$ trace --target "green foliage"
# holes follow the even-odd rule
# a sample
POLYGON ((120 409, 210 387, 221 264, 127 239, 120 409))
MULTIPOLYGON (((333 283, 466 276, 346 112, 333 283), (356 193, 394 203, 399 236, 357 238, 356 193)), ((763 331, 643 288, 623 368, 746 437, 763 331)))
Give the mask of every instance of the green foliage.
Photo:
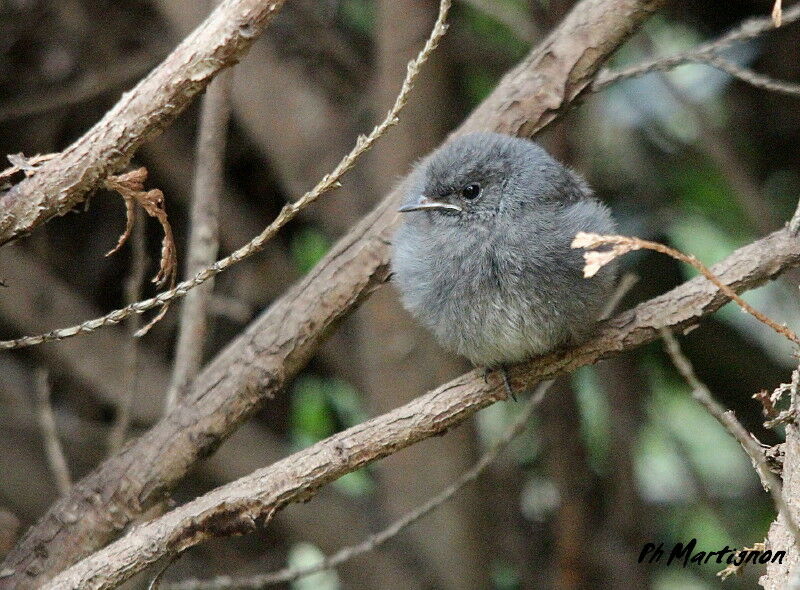
MULTIPOLYGON (((667 179, 670 186, 680 202, 687 215, 702 215, 705 219, 704 228, 714 232, 700 245, 707 246, 718 251, 721 245, 715 247, 715 238, 724 237, 723 243, 736 243, 742 245, 753 239, 752 232, 746 231, 750 224, 732 194, 730 187, 718 170, 702 160, 695 160, 686 166, 673 168, 671 177, 667 179)), ((705 234, 699 234, 696 239, 701 241, 705 234)), ((698 219, 693 219, 693 223, 699 223, 698 219)), ((705 249, 697 251, 705 253, 705 249)))
POLYGON ((492 563, 491 574, 492 584, 496 590, 518 590, 521 586, 519 577, 512 564, 504 561, 496 561, 492 563))
POLYGON ((575 391, 581 418, 582 435, 588 451, 590 464, 596 473, 603 473, 607 464, 610 435, 610 415, 611 409, 603 390, 594 367, 583 367, 572 374, 572 385, 575 391))
MULTIPOLYGON (((503 24, 494 19, 485 12, 476 9, 466 3, 462 3, 461 7, 466 27, 469 32, 479 37, 478 43, 488 44, 508 53, 512 58, 521 59, 528 50, 528 44, 520 39, 503 24)), ((500 4, 506 4, 515 6, 522 12, 528 12, 525 3, 514 0, 492 0, 500 4)))
POLYGON ((719 583, 713 586, 704 581, 690 569, 663 569, 656 574, 653 586, 653 590, 715 590, 720 587, 719 583))
POLYGON ((298 380, 293 393, 290 424, 295 444, 299 447, 306 447, 334 433, 336 429, 334 416, 328 404, 328 400, 324 393, 324 380, 308 377, 298 380))
POLYGON ((371 36, 375 26, 376 14, 376 9, 375 2, 368 0, 340 0, 338 4, 342 19, 346 24, 365 36, 371 36))
MULTIPOLYGON (((528 44, 522 41, 516 36, 503 24, 492 18, 484 12, 463 3, 458 6, 461 19, 467 32, 475 41, 476 45, 495 51, 507 54, 511 62, 521 59, 528 50, 528 44)), ((474 63, 463 73, 462 86, 469 108, 473 108, 486 98, 496 85, 498 80, 498 74, 489 71, 487 67, 480 63, 474 63)), ((491 0, 498 2, 516 6, 521 10, 527 11, 526 3, 516 0, 491 0)))
MULTIPOLYGON (((476 415, 479 435, 481 439, 482 446, 486 449, 499 439, 515 419, 520 411, 520 404, 512 402, 493 404, 476 415)), ((529 465, 534 461, 540 450, 539 440, 533 435, 539 430, 534 424, 530 430, 524 432, 510 443, 509 447, 504 453, 519 465, 529 465)), ((535 423, 536 419, 535 415, 531 420, 535 423)))
MULTIPOLYGON (((292 590, 338 590, 342 587, 339 581, 338 576, 335 570, 326 570, 304 577, 292 582, 290 586, 292 590)), ((314 566, 322 562, 325 556, 317 547, 309 543, 297 543, 290 548, 288 559, 288 567, 294 569, 302 569, 314 566)))
POLYGON ((647 405, 648 424, 643 428, 641 442, 637 458, 637 469, 640 481, 646 495, 657 501, 693 500, 697 495, 699 485, 709 492, 722 497, 742 497, 758 485, 749 460, 739 445, 715 419, 693 398, 687 385, 670 370, 666 370, 655 357, 644 363, 651 392, 647 405))
POLYGON ((331 244, 330 240, 320 231, 313 227, 306 227, 295 233, 292 237, 290 247, 292 257, 297 267, 301 273, 306 273, 318 263, 330 249, 331 244))
MULTIPOLYGON (((367 419, 367 415, 361 404, 358 392, 342 380, 304 376, 298 379, 293 391, 290 418, 291 435, 296 447, 305 448, 335 433, 340 425, 346 428, 362 422, 367 419)), ((371 493, 374 488, 374 483, 367 468, 344 475, 335 484, 341 491, 356 496, 371 493)))
POLYGON ((483 68, 477 67, 467 71, 464 76, 462 81, 463 89, 467 99, 468 104, 472 109, 485 99, 490 94, 497 82, 496 77, 483 68))

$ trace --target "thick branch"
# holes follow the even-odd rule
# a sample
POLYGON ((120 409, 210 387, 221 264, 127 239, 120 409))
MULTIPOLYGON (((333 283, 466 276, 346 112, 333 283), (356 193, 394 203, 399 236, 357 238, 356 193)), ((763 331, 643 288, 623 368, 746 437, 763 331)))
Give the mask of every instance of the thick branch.
POLYGON ((140 145, 157 134, 179 115, 220 70, 233 64, 242 56, 280 8, 285 0, 226 0, 156 68, 132 90, 124 94, 119 102, 89 131, 68 148, 39 167, 36 173, 20 182, 0 197, 0 246, 25 234, 57 215, 63 215, 83 200, 102 178, 127 164, 140 145))
MULTIPOLYGON (((135 529, 131 533, 57 576, 46 588, 111 588, 166 555, 182 551, 210 538, 254 530, 256 519, 270 516, 290 503, 308 500, 318 488, 369 463, 455 426, 479 410, 506 397, 502 378, 486 383, 481 370, 474 370, 393 411, 346 430, 272 465, 220 488, 135 529)), ((556 352, 514 367, 510 374, 515 389, 524 389, 610 355, 615 355, 656 339, 662 328, 685 329, 698 324, 704 316, 718 309, 729 300, 719 289, 703 277, 697 277, 664 294, 619 315, 603 325, 596 336, 581 346, 556 352)), ((800 264, 800 244, 787 228, 740 249, 713 268, 713 272, 726 284, 738 292, 758 286, 787 268, 800 264)))
MULTIPOLYGON (((395 191, 344 237, 304 280, 289 291, 222 352, 200 376, 180 404, 151 430, 74 486, 72 494, 59 502, 31 529, 3 565, 14 574, 0 580, 0 588, 35 586, 108 542, 140 512, 164 497, 198 459, 210 453, 246 419, 264 399, 274 396, 306 362, 329 330, 387 278, 390 240, 397 217, 395 210, 399 195, 395 191)), ((539 126, 525 126, 526 134, 537 131, 554 117, 543 116, 554 108, 554 97, 560 94, 563 107, 585 86, 588 72, 597 70, 615 47, 662 2, 658 0, 584 0, 525 62, 531 67, 536 64, 546 69, 538 76, 518 68, 502 82, 489 99, 497 110, 491 115, 483 109, 466 122, 461 131, 480 127, 518 132, 526 120, 540 121, 539 126), (564 56, 570 61, 562 67, 552 66, 564 56), (539 95, 550 97, 546 102, 532 98, 539 95), (576 61, 582 74, 575 80, 576 61)))

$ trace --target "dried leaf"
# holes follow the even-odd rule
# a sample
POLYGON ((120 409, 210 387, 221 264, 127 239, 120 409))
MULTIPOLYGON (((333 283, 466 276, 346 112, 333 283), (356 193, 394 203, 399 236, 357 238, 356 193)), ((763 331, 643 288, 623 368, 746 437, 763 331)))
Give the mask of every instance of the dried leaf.
POLYGON ((618 235, 605 235, 583 232, 578 232, 573 240, 571 247, 592 250, 584 253, 585 264, 584 269, 584 277, 589 278, 593 276, 603 267, 618 257, 627 253, 641 248, 641 242, 636 239, 618 235), (602 247, 607 248, 602 250, 595 250, 602 247))
POLYGON ((782 0, 775 0, 775 1, 771 15, 773 21, 776 28, 782 26, 782 18, 783 14, 782 7, 782 0))
MULTIPOLYGON (((144 185, 148 175, 146 168, 142 167, 120 175, 109 176, 105 182, 106 188, 117 192, 124 198, 126 209, 126 226, 116 245, 107 255, 117 252, 130 236, 135 222, 134 203, 138 203, 145 211, 148 216, 156 218, 162 227, 163 235, 159 270, 152 280, 160 289, 167 285, 171 288, 175 285, 178 271, 177 250, 171 226, 164 206, 165 200, 163 192, 157 188, 145 192, 144 185)), ((169 304, 165 304, 153 320, 136 332, 136 336, 141 336, 147 333, 165 314, 169 308, 169 304)))
POLYGON ((594 233, 582 232, 578 232, 572 242, 571 247, 574 248, 593 248, 602 243, 602 235, 594 233))
POLYGON ((617 254, 613 250, 602 252, 595 251, 585 252, 584 255, 585 265, 583 270, 584 278, 588 278, 592 277, 604 266, 616 258, 617 254))
POLYGON ((108 251, 104 256, 109 256, 115 254, 128 240, 132 232, 134 225, 136 216, 135 213, 135 199, 129 196, 122 195, 126 209, 126 225, 122 234, 121 234, 115 247, 108 251))

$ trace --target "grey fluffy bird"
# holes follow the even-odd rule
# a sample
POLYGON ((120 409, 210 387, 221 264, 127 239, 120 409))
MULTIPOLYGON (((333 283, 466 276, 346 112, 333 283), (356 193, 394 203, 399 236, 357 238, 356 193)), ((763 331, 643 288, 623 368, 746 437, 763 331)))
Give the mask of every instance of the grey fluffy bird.
POLYGON ((394 238, 393 271, 405 307, 430 330, 444 347, 464 356, 477 366, 502 367, 586 338, 612 291, 616 276, 611 266, 589 279, 584 278, 582 251, 571 248, 571 241, 578 232, 614 233, 616 227, 607 207, 595 199, 586 182, 531 141, 493 133, 474 133, 454 139, 418 163, 404 185, 403 221, 394 238))

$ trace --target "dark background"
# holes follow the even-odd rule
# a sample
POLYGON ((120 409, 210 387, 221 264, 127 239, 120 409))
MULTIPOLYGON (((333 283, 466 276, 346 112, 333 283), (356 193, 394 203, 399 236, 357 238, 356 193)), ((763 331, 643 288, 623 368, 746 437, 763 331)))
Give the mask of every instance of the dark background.
MULTIPOLYGON (((643 543, 697 540, 703 550, 750 546, 764 539, 773 509, 741 447, 695 402, 657 343, 576 373, 551 393, 528 430, 479 481, 386 545, 329 573, 295 583, 292 588, 545 588, 716 589, 718 565, 681 569, 635 563, 643 543)), ((599 196, 611 205, 625 233, 668 243, 709 263, 785 223, 800 196, 800 98, 753 88, 702 65, 621 83, 589 98, 538 139, 553 153, 587 177, 599 196)), ((258 234, 286 201, 306 191, 348 151, 355 137, 380 120, 397 92, 406 66, 428 34, 438 7, 432 0, 292 0, 236 70, 221 220, 222 255, 258 234)), ((206 356, 210 358, 305 271, 405 173, 413 160, 430 150, 571 7, 570 0, 465 0, 454 5, 449 35, 423 72, 402 121, 345 179, 344 188, 325 196, 258 255, 217 277, 206 356)), ((60 151, 89 128, 208 12, 206 3, 182 0, 112 2, 97 0, 6 0, 0 3, 0 154, 60 151)), ((74 478, 86 473, 105 456, 118 401, 134 386, 133 435, 160 416, 174 347, 178 305, 139 344, 137 377, 132 379, 128 330, 120 326, 59 343, 0 354, 0 507, 27 527, 57 498, 34 415, 34 375, 40 366, 50 371, 57 424, 74 478)), ((190 476, 175 494, 178 503, 348 426, 395 407, 469 368, 441 350, 404 314, 391 287, 380 290, 336 332, 297 380, 190 476)), ((440 490, 470 466, 520 409, 511 401, 484 410, 474 421, 341 479, 307 505, 288 507, 260 534, 198 546, 171 567, 167 578, 256 573, 310 562, 365 537, 440 490)), ((53 221, 0 254, 0 335, 5 338, 70 325, 124 305, 131 246, 106 259, 125 223, 120 196, 99 190, 85 209, 53 221)), ((754 393, 788 381, 794 360, 787 342, 730 305, 681 340, 685 351, 716 397, 765 443, 776 444, 781 434, 766 430, 754 393)), ((753 15, 768 16, 773 1, 672 2, 615 56, 612 67, 690 48, 753 15)), ((140 149, 134 163, 149 168, 148 188, 161 187, 184 261, 198 109, 195 104, 165 133, 140 149)), ((792 24, 726 53, 732 60, 779 79, 800 81, 800 26, 792 24)), ((659 254, 640 253, 623 261, 640 278, 622 305, 626 307, 672 288, 694 272, 659 254)), ((797 329, 797 275, 790 273, 744 298, 775 319, 797 329)), ((157 222, 147 222, 148 265, 155 274, 161 234, 157 222)), ((726 587, 753 588, 764 566, 749 567, 726 587)), ((11 527, 0 517, 0 553, 11 527)))

